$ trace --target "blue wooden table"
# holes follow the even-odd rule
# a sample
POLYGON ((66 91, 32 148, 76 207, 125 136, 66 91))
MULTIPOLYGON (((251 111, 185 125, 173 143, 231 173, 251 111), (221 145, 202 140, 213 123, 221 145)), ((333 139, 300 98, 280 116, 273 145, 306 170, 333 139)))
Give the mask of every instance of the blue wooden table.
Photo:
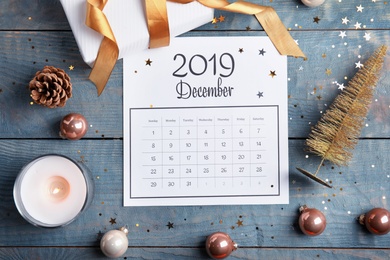
MULTIPOLYGON (((129 247, 122 259, 207 259, 204 243, 207 236, 216 231, 227 232, 240 247, 229 259, 390 259, 390 234, 375 237, 357 222, 357 216, 375 207, 390 208, 390 73, 390 55, 386 56, 384 66, 365 125, 349 166, 341 167, 325 162, 320 176, 333 184, 331 189, 318 184, 296 171, 297 166, 314 172, 321 159, 304 151, 304 142, 313 126, 339 93, 341 84, 346 85, 358 70, 356 63, 365 61, 381 44, 390 45, 390 2, 381 0, 327 0, 318 8, 308 8, 297 0, 250 0, 255 3, 274 7, 283 22, 309 59, 288 58, 290 201, 289 205, 246 206, 122 207, 123 155, 122 106, 122 60, 118 61, 106 88, 101 96, 97 97, 95 88, 88 78, 90 68, 83 61, 60 2, 51 0, 31 1, 0 1, 0 226, 0 259, 104 259, 99 247, 100 236, 109 230, 129 225, 129 247), (89 209, 70 225, 55 229, 41 229, 28 224, 17 211, 12 194, 15 178, 22 166, 34 158, 45 153, 62 153, 91 168, 97 192, 89 209), (63 108, 52 109, 32 104, 27 84, 37 71, 42 69, 46 64, 62 68, 71 76, 73 84, 73 96, 63 108), (324 233, 316 237, 305 236, 298 228, 298 207, 305 204, 321 210, 329 222, 324 233), (90 128, 86 136, 78 141, 63 140, 58 136, 60 119, 71 111, 83 114, 89 122, 90 128), (360 13, 358 6, 364 7, 360 13)), ((266 35, 253 16, 216 11, 215 16, 225 15, 225 21, 214 24, 210 23, 185 34, 189 36, 242 36, 266 35)))

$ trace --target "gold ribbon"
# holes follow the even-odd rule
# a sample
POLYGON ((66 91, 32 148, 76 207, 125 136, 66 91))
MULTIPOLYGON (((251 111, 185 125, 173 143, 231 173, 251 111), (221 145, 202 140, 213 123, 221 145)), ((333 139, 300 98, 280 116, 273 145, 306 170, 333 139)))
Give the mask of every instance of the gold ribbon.
POLYGON ((87 0, 87 11, 85 24, 94 30, 98 32, 104 36, 99 49, 98 54, 90 74, 89 79, 95 84, 99 96, 103 91, 106 85, 118 58, 119 54, 119 49, 114 35, 112 31, 108 21, 106 17, 102 11, 108 0, 87 0))
MULTIPOLYGON (((263 28, 274 45, 281 55, 287 55, 306 58, 304 54, 288 32, 275 11, 272 7, 263 6, 243 1, 239 1, 231 3, 225 0, 168 0, 168 1, 185 4, 196 1, 207 7, 220 10, 245 14, 254 15, 263 28)), ((119 50, 114 36, 108 21, 102 11, 108 0, 87 0, 87 10, 86 25, 105 36, 98 51, 97 57, 89 77, 91 81, 95 83, 100 96, 108 80, 118 58, 119 50)), ((166 0, 145 0, 146 12, 146 16, 150 38, 149 48, 155 48, 169 45, 170 36, 169 35, 169 26, 166 5, 166 0)))

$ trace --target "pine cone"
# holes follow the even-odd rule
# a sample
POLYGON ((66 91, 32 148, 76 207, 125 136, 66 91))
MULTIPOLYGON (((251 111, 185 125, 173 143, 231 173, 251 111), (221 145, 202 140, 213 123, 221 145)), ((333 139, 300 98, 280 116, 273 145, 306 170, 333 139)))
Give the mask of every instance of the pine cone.
POLYGON ((67 99, 72 96, 72 85, 70 81, 70 77, 66 74, 64 70, 50 66, 45 66, 42 71, 36 72, 35 77, 31 80, 29 84, 29 88, 31 92, 31 96, 35 103, 52 108, 61 107, 65 106, 67 99))

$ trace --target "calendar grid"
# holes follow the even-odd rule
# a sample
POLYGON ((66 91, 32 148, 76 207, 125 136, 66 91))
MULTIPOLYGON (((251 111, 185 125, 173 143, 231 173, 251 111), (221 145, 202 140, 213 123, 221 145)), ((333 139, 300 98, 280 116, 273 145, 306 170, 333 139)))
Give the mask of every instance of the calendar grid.
POLYGON ((278 106, 251 106, 247 107, 172 108, 130 109, 131 116, 132 132, 131 136, 143 136, 133 141, 139 149, 133 149, 131 171, 143 172, 138 179, 139 185, 133 185, 130 194, 131 198, 147 198, 142 195, 144 190, 150 190, 148 197, 154 197, 153 193, 160 197, 178 197, 231 196, 273 196, 279 194, 280 173, 278 165, 269 162, 275 160, 279 163, 279 147, 273 150, 267 149, 267 144, 278 138, 278 106))

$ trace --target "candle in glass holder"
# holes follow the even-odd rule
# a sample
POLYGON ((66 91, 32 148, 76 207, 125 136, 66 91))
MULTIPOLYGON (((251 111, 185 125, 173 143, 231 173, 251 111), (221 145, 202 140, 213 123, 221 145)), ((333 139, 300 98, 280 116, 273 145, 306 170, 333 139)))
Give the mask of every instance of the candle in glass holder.
POLYGON ((75 220, 78 215, 89 206, 93 197, 93 184, 89 170, 85 167, 78 164, 68 157, 54 154, 40 156, 28 164, 21 170, 15 182, 14 189, 14 198, 16 206, 23 217, 28 221, 34 225, 42 227, 57 227, 66 225, 75 220))

